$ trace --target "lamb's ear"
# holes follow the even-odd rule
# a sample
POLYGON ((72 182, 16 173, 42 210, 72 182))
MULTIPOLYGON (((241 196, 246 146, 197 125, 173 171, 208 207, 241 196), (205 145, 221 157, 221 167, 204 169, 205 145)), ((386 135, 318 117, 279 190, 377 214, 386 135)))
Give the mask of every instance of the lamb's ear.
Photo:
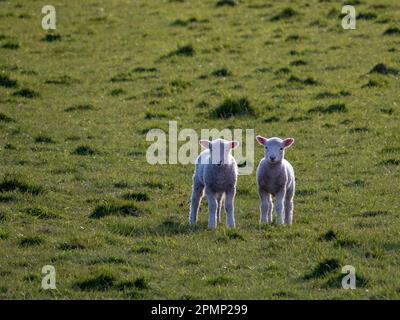
POLYGON ((263 137, 258 135, 257 137, 256 135, 256 139, 260 145, 265 145, 265 144, 267 141, 267 139, 263 137))
POLYGON ((206 149, 209 149, 210 147, 210 141, 206 140, 201 140, 200 139, 199 144, 206 149))
POLYGON ((284 140, 283 139, 283 144, 285 149, 290 147, 294 142, 294 139, 292 138, 288 138, 284 140))
POLYGON ((238 142, 240 141, 230 141, 229 145, 231 149, 234 149, 238 147, 240 143, 238 142))

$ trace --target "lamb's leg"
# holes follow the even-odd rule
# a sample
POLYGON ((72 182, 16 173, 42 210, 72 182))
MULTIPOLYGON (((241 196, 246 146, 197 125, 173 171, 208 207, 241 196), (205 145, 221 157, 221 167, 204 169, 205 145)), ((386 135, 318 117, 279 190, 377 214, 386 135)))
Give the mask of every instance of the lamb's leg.
POLYGON ((221 224, 221 215, 222 199, 222 194, 219 194, 217 197, 217 220, 218 224, 221 224))
POLYGON ((293 216, 293 200, 294 194, 293 190, 289 190, 286 192, 285 199, 285 224, 290 225, 292 224, 293 216))
POLYGON ((272 224, 273 220, 272 215, 273 210, 273 206, 272 195, 270 194, 267 195, 268 201, 268 219, 267 221, 272 224))
POLYGON ((192 224, 196 224, 198 220, 198 213, 201 200, 203 196, 203 193, 204 187, 200 182, 195 179, 193 181, 193 186, 192 191, 190 208, 189 219, 189 223, 192 224))
POLYGON ((235 190, 233 190, 231 191, 226 193, 225 204, 225 208, 227 216, 227 224, 229 228, 233 228, 235 227, 234 208, 234 204, 235 190))
POLYGON ((260 203, 260 222, 263 223, 272 223, 272 212, 273 206, 271 194, 261 191, 259 191, 260 203))
POLYGON ((282 190, 276 194, 276 224, 279 225, 283 224, 284 205, 285 199, 286 190, 284 189, 282 190))
POLYGON ((217 222, 217 217, 216 213, 217 209, 217 199, 216 195, 211 192, 207 192, 207 189, 206 192, 208 201, 209 215, 208 228, 212 229, 216 228, 217 222))

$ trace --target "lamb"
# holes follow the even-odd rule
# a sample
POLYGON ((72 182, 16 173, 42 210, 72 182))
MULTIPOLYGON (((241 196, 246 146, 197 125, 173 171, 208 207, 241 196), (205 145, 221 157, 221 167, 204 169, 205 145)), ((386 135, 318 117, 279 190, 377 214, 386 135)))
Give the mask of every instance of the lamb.
POLYGON ((260 162, 256 172, 256 179, 258 187, 258 191, 260 200, 260 222, 272 223, 272 209, 273 211, 272 195, 276 197, 276 224, 279 225, 284 223, 288 225, 292 225, 293 215, 293 200, 295 192, 295 177, 293 167, 284 157, 285 149, 289 148, 294 142, 294 138, 288 138, 283 140, 275 137, 268 139, 258 135, 256 138, 259 143, 264 146, 265 156, 260 162), (283 222, 283 211, 285 215, 283 222))
POLYGON ((234 158, 230 153, 232 149, 234 149, 239 145, 239 141, 229 141, 221 139, 211 141, 205 140, 200 140, 200 145, 206 148, 197 158, 195 164, 189 218, 189 223, 193 225, 197 223, 200 203, 205 191, 208 201, 209 215, 208 228, 212 229, 216 228, 217 222, 221 224, 221 212, 222 202, 225 197, 226 222, 229 228, 235 228, 234 207, 234 200, 236 189, 238 170, 237 164, 234 158))

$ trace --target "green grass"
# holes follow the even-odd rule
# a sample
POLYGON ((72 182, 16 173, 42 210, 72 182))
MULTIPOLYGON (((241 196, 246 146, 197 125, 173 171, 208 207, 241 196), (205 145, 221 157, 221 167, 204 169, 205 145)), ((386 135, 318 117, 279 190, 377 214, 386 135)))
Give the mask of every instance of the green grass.
MULTIPOLYGON (((61 0, 54 4, 57 11, 57 30, 48 33, 40 28, 40 6, 36 1, 0 1, 0 253, 0 299, 101 299, 202 298, 221 299, 400 299, 399 213, 400 201, 399 83, 400 5, 396 0, 357 0, 357 30, 342 30, 340 17, 343 1, 297 0, 268 1, 262 0, 222 1, 213 0, 173 1, 93 1, 61 0), (168 130, 168 120, 178 121, 178 129, 193 128, 200 134, 201 129, 254 129, 256 134, 296 138, 296 143, 285 154, 296 170, 297 190, 293 227, 260 226, 255 174, 239 177, 235 207, 237 229, 228 231, 224 225, 213 231, 207 230, 207 202, 202 203, 199 225, 192 227, 187 224, 193 165, 152 166, 146 162, 147 132, 153 128, 168 130), (354 265, 358 279, 356 290, 341 290, 341 267, 345 265, 354 265), (50 264, 56 268, 57 290, 41 290, 41 268, 50 264)), ((261 159, 264 150, 255 143, 255 164, 261 159)))
POLYGON ((215 117, 224 119, 229 118, 236 116, 240 116, 247 115, 255 116, 256 114, 255 110, 251 105, 248 99, 244 97, 245 98, 237 98, 239 99, 229 98, 225 99, 215 110, 213 110, 211 115, 215 117))

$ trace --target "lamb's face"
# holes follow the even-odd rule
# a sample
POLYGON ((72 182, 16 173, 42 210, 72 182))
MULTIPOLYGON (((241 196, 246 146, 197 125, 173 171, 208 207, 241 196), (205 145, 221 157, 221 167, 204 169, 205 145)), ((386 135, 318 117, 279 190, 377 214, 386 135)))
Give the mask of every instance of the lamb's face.
POLYGON ((229 155, 232 149, 236 148, 239 144, 239 142, 237 141, 229 141, 222 139, 219 139, 211 141, 204 140, 200 140, 200 144, 204 147, 209 149, 211 154, 211 164, 213 164, 219 166, 229 163, 229 155))
POLYGON ((274 164, 275 163, 279 163, 284 159, 284 155, 285 149, 289 147, 293 144, 294 140, 294 139, 290 138, 283 140, 279 138, 273 138, 267 139, 263 137, 259 136, 255 137, 259 143, 264 146, 264 156, 267 162, 274 164))
POLYGON ((284 147, 283 143, 281 139, 272 138, 272 139, 267 140, 267 141, 264 146, 265 152, 265 158, 268 162, 273 163, 282 161, 284 157, 284 147))

